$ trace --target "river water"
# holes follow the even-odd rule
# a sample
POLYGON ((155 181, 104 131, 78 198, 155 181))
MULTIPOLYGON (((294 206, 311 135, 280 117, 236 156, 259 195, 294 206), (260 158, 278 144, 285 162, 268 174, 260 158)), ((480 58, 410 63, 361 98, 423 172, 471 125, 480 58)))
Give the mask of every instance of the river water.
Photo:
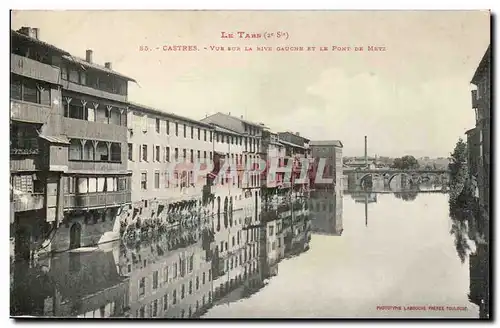
MULTIPOLYGON (((241 228, 233 234, 228 232, 227 243, 201 224, 197 232, 174 245, 166 236, 132 246, 117 242, 97 247, 59 254, 42 265, 17 264, 11 275, 12 296, 11 311, 13 315, 30 315, 91 318, 111 317, 226 318, 291 318, 414 317, 479 317, 478 306, 469 301, 470 277, 469 257, 462 261, 458 255, 448 207, 448 195, 444 193, 351 191, 313 192, 306 211, 292 215, 292 226, 287 228, 284 219, 274 226, 241 228), (212 264, 214 244, 221 246, 217 265, 212 264), (253 251, 254 244, 264 245, 253 251)), ((235 227, 242 221, 235 216, 235 227)))

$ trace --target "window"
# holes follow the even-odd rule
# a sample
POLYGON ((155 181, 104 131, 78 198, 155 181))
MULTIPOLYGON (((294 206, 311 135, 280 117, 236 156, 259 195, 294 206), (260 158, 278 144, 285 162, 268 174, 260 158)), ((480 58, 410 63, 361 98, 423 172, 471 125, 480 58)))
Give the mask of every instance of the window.
POLYGON ((202 279, 202 284, 205 284, 206 280, 206 276, 205 272, 203 272, 202 279))
POLYGON ((175 135, 178 136, 178 124, 176 121, 175 126, 175 135))
POLYGON ((208 158, 207 157, 207 153, 208 152, 204 151, 204 159, 208 158))
POLYGON ((199 127, 197 130, 197 135, 199 141, 201 137, 201 132, 199 127))
POLYGON ((168 308, 168 294, 165 294, 163 298, 163 309, 165 312, 168 308))
POLYGON ((174 263, 173 266, 173 278, 177 278, 177 270, 178 272, 177 267, 177 263, 174 263))
POLYGON ((160 133, 160 119, 158 118, 156 118, 155 123, 155 127, 156 133, 160 133))
POLYGON ((155 158, 156 162, 160 162, 160 146, 155 146, 155 158))
POLYGON ((170 174, 167 170, 167 172, 165 172, 165 188, 169 188, 170 186, 170 174))
POLYGON ((157 289, 158 287, 158 271, 154 271, 153 274, 153 289, 157 289))
POLYGON ((179 154, 178 148, 175 148, 174 153, 174 159, 177 160, 178 160, 179 154))
POLYGON ((189 282, 189 294, 191 295, 193 291, 193 283, 191 279, 189 282))
POLYGON ((192 272, 193 271, 194 263, 194 255, 191 255, 189 259, 189 272, 192 272))
POLYGON ((169 130, 170 123, 167 119, 166 124, 166 132, 168 136, 170 131, 169 130))
POLYGON ((210 142, 212 142, 213 138, 212 139, 213 135, 212 131, 210 131, 210 132, 210 142))
POLYGON ((166 162, 170 162, 170 149, 171 148, 167 147, 165 149, 165 160, 166 162))
POLYGON ((184 299, 185 295, 185 286, 186 285, 182 284, 181 289, 181 299, 184 299))
POLYGON ((198 275, 196 278, 196 290, 198 290, 200 285, 200 280, 198 275))
POLYGON ((177 302, 177 295, 176 290, 174 290, 172 296, 172 303, 174 306, 177 302))
POLYGON ((159 189, 160 187, 160 173, 161 172, 157 171, 155 173, 155 178, 154 183, 155 185, 155 189, 159 189))
POLYGON ((183 149, 183 160, 186 160, 187 156, 187 150, 185 149, 183 149))
POLYGON ((146 161, 147 163, 148 157, 148 152, 147 154, 148 149, 147 145, 142 145, 142 161, 146 161))
POLYGON ((216 141, 219 142, 219 135, 220 134, 216 133, 216 141))
POLYGON ((194 161, 194 151, 192 148, 190 151, 190 162, 193 163, 194 161))
POLYGON ((151 313, 152 311, 151 315, 152 317, 156 317, 158 314, 158 300, 154 300, 151 305, 151 313))
POLYGON ((183 135, 185 139, 187 136, 187 128, 186 124, 183 124, 183 135))
POLYGON ((147 188, 147 173, 141 173, 141 188, 142 190, 146 190, 147 188))
POLYGON ((139 296, 141 296, 145 295, 145 277, 142 277, 139 282, 139 296))
POLYGON ((211 269, 209 269, 208 274, 208 281, 211 281, 211 269))
POLYGON ((169 273, 168 270, 168 266, 165 266, 163 269, 163 283, 167 283, 168 281, 168 277, 169 273))
POLYGON ((200 153, 201 155, 201 151, 199 149, 197 152, 197 156, 198 160, 201 158, 200 153))
POLYGON ((204 130, 204 141, 207 141, 207 132, 208 131, 204 130))
POLYGON ((110 149, 111 151, 111 161, 116 162, 121 162, 121 144, 119 143, 111 143, 110 149))
POLYGON ((129 143, 128 144, 128 160, 132 161, 133 159, 133 144, 129 143))
POLYGON ((145 316, 145 307, 144 305, 140 307, 140 309, 139 314, 140 318, 144 318, 145 316))
POLYGON ((191 139, 194 139, 194 128, 195 127, 191 126, 191 139))

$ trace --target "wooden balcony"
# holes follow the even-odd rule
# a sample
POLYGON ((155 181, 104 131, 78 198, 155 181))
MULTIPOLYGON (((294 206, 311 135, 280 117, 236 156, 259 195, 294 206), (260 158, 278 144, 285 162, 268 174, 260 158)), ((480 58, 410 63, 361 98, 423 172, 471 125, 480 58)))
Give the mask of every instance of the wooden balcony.
POLYGON ((96 122, 65 117, 63 119, 64 131, 68 138, 74 138, 89 139, 110 141, 121 142, 125 142, 127 139, 128 130, 126 126, 96 122))
POLYGON ((60 69, 61 68, 46 64, 15 54, 11 54, 11 71, 12 73, 30 78, 47 82, 54 84, 60 84, 60 69))
POLYGON ((82 93, 100 98, 107 99, 124 103, 128 100, 126 95, 121 95, 93 88, 89 86, 83 85, 65 80, 62 81, 63 88, 75 92, 82 93))
POLYGON ((14 212, 20 212, 25 211, 38 210, 44 208, 44 193, 20 193, 18 194, 14 194, 12 198, 14 212))
POLYGON ((88 194, 68 194, 64 196, 64 209, 78 209, 99 208, 117 206, 129 203, 131 202, 131 191, 117 191, 115 192, 87 193, 88 194))
POLYGON ((87 173, 91 172, 96 173, 104 173, 123 174, 127 173, 127 161, 117 162, 105 162, 95 161, 73 160, 68 160, 68 172, 75 173, 87 173))
POLYGON ((17 100, 11 100, 11 119, 13 120, 32 123, 38 123, 42 124, 46 123, 48 119, 52 113, 52 108, 49 106, 17 100))

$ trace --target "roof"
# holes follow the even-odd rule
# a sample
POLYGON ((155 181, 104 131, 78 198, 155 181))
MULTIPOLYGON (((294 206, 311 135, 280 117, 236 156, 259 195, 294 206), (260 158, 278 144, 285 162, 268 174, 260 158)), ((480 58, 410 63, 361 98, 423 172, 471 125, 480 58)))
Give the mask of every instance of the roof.
POLYGON ((69 144, 70 143, 68 138, 65 136, 49 136, 41 134, 40 133, 39 137, 46 140, 51 143, 65 144, 69 144))
POLYGON ((287 145, 298 148, 305 149, 307 149, 303 146, 299 145, 286 141, 282 140, 279 140, 280 143, 286 145, 287 145))
POLYGON ((488 47, 480 62, 478 66, 471 81, 472 84, 477 84, 483 75, 485 69, 489 69, 490 65, 491 49, 491 45, 488 45, 488 47))
POLYGON ((14 30, 11 30, 11 37, 17 37, 40 45, 48 48, 54 51, 64 55, 69 55, 69 52, 66 51, 48 43, 40 40, 36 38, 29 36, 14 30))
POLYGON ((215 129, 215 131, 230 134, 241 136, 241 134, 237 132, 233 131, 232 130, 221 127, 215 124, 212 124, 212 125, 215 129))
POLYGON ((310 142, 310 146, 333 146, 343 148, 343 145, 341 141, 339 140, 322 140, 320 141, 312 141, 310 142))
POLYGON ((285 132, 277 132, 278 136, 286 134, 289 135, 299 138, 300 138, 308 142, 310 142, 310 139, 307 138, 300 135, 299 134, 287 131, 285 132))
POLYGON ((475 127, 473 128, 472 128, 466 131, 465 134, 469 135, 469 134, 477 132, 477 128, 475 127))
POLYGON ((214 126, 210 124, 200 121, 186 117, 178 115, 173 113, 160 110, 155 108, 140 104, 129 101, 128 104, 133 107, 134 112, 135 111, 139 111, 144 113, 148 113, 164 117, 172 118, 181 121, 193 123, 206 128, 214 129, 214 126))
POLYGON ((65 55, 63 55, 63 59, 83 66, 89 68, 90 68, 108 73, 125 79, 129 81, 136 82, 136 80, 110 69, 98 64, 89 62, 81 58, 73 56, 69 54, 65 55))
POLYGON ((244 134, 245 132, 241 126, 240 122, 254 126, 256 126, 262 129, 269 129, 264 125, 259 124, 251 122, 244 119, 229 115, 221 112, 216 113, 202 119, 203 122, 216 124, 237 132, 244 134))

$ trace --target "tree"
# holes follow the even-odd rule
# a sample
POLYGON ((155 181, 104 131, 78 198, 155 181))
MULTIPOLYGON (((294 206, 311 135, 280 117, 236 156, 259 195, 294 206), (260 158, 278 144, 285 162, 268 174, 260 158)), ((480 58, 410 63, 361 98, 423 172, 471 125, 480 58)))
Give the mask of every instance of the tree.
POLYGON ((417 160, 414 156, 408 155, 403 156, 403 157, 394 159, 392 167, 397 169, 408 170, 413 169, 417 169, 419 168, 419 164, 417 160))

